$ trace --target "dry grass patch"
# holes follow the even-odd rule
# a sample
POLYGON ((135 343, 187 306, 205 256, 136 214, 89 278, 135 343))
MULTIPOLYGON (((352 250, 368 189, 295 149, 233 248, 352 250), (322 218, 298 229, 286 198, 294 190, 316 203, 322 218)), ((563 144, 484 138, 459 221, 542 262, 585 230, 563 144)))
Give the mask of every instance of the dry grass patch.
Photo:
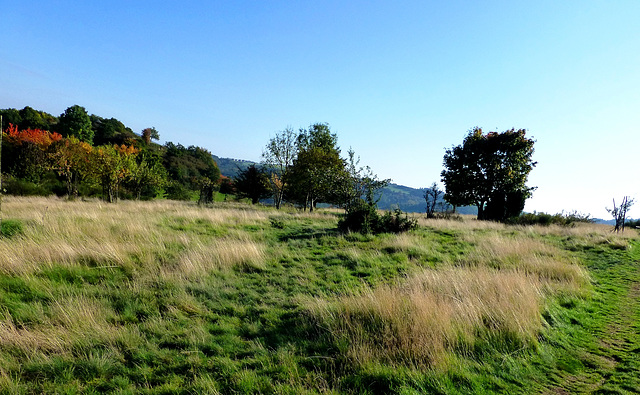
POLYGON ((265 256, 265 247, 261 244, 248 240, 222 239, 216 239, 209 243, 196 242, 188 246, 186 250, 178 259, 176 267, 162 268, 166 272, 174 272, 182 275, 186 277, 195 277, 204 275, 214 269, 227 269, 238 265, 254 269, 259 269, 264 268, 265 256))
POLYGON ((108 321, 113 315, 113 311, 93 299, 77 296, 54 302, 50 307, 47 316, 46 322, 27 326, 16 325, 11 317, 5 317, 0 323, 0 347, 7 349, 14 349, 25 355, 34 355, 41 352, 59 354, 71 352, 74 347, 89 349, 97 345, 113 344, 123 334, 124 328, 112 325, 108 321))
POLYGON ((270 216, 268 212, 247 207, 205 208, 190 203, 167 201, 142 202, 124 201, 112 205, 97 201, 68 201, 56 198, 32 198, 8 197, 4 205, 5 215, 26 222, 24 238, 0 239, 0 274, 28 274, 57 265, 125 266, 135 265, 138 272, 156 272, 160 268, 171 265, 179 267, 189 274, 202 274, 211 267, 226 267, 237 264, 260 265, 263 257, 264 249, 261 245, 242 239, 241 234, 237 235, 240 240, 220 237, 226 227, 237 225, 252 225, 266 222, 270 216))
MULTIPOLYGON (((362 293, 325 300, 316 300, 308 307, 321 327, 327 328, 346 356, 358 364, 385 363, 414 366, 443 367, 457 355, 482 353, 486 348, 509 352, 535 345, 543 324, 542 313, 546 298, 551 297, 559 292, 580 296, 589 291, 588 272, 568 253, 535 233, 540 227, 532 229, 467 219, 461 220, 421 220, 431 228, 454 235, 460 242, 470 246, 463 255, 447 260, 451 266, 437 270, 427 270, 409 278, 401 284, 365 289, 362 293)), ((408 233, 389 237, 381 242, 381 248, 410 254, 417 251, 424 255, 435 254, 434 249, 419 234, 408 233)), ((364 258, 361 252, 349 251, 344 253, 357 261, 364 258)))
POLYGON ((618 233, 613 233, 613 227, 609 225, 588 223, 576 223, 575 226, 569 227, 552 226, 546 227, 537 226, 524 228, 526 232, 541 235, 549 235, 558 236, 566 239, 570 245, 572 244, 576 247, 585 247, 590 248, 598 245, 602 245, 616 249, 626 249, 630 246, 630 241, 638 238, 638 232, 634 229, 628 229, 624 232, 618 233))
POLYGON ((508 235, 497 233, 486 235, 481 235, 473 233, 466 233, 462 238, 476 246, 474 250, 465 256, 458 259, 458 264, 465 266, 486 266, 501 269, 507 269, 514 270, 537 276, 546 287, 556 289, 561 288, 566 291, 572 291, 578 293, 588 285, 589 279, 587 271, 581 267, 575 258, 570 257, 568 253, 539 239, 518 235, 508 235))
POLYGON ((450 219, 430 219, 426 218, 426 214, 423 214, 417 217, 419 226, 438 230, 455 231, 459 231, 461 232, 466 231, 489 230, 502 230, 508 226, 501 223, 490 221, 480 221, 475 218, 475 216, 465 215, 458 216, 450 219))
POLYGON ((315 300, 309 307, 312 314, 323 327, 327 327, 338 344, 345 344, 347 356, 359 365, 380 362, 394 364, 405 364, 431 367, 445 364, 453 352, 469 353, 489 343, 500 349, 513 350, 533 344, 542 325, 541 321, 542 295, 538 278, 513 271, 498 271, 485 268, 475 268, 469 269, 451 268, 437 271, 429 270, 409 279, 403 284, 366 289, 359 295, 339 297, 331 301, 315 300))

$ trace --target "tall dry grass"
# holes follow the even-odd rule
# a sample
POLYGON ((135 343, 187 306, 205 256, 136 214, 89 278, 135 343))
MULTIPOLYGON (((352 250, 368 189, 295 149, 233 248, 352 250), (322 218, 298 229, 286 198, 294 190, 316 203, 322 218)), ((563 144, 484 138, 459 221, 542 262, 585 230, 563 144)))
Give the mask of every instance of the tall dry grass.
POLYGON ((5 317, 0 322, 0 348, 11 350, 15 350, 25 356, 31 356, 44 352, 50 354, 62 354, 71 352, 75 348, 89 349, 95 345, 113 345, 122 335, 132 329, 115 325, 109 322, 114 312, 96 299, 83 296, 70 296, 70 297, 54 301, 49 309, 43 313, 42 322, 30 325, 18 325, 9 317, 5 317))
POLYGON ((365 365, 375 362, 430 367, 446 365, 453 352, 462 353, 471 353, 482 343, 491 342, 494 347, 512 350, 535 343, 541 324, 542 295, 540 283, 535 277, 511 271, 503 271, 480 268, 456 268, 425 271, 398 285, 367 288, 359 295, 343 296, 331 301, 317 299, 308 306, 312 315, 331 331, 338 343, 346 345, 345 354, 358 365, 365 365))
POLYGON ((229 232, 227 237, 220 236, 227 227, 257 224, 268 220, 270 213, 241 206, 228 208, 202 208, 192 204, 170 201, 139 202, 123 201, 114 206, 98 201, 68 201, 56 198, 6 197, 3 207, 5 216, 24 221, 25 236, 9 239, 0 239, 0 274, 30 274, 56 265, 133 266, 135 271, 152 273, 176 271, 188 275, 203 275, 207 270, 231 267, 237 264, 260 265, 264 256, 262 243, 229 232))
MULTIPOLYGON (((441 256, 443 263, 438 270, 429 269, 414 274, 398 284, 366 288, 360 294, 324 299, 316 299, 307 305, 312 316, 345 348, 344 353, 357 364, 386 363, 436 367, 447 365, 454 355, 473 353, 483 348, 495 348, 508 351, 536 345, 538 334, 543 330, 542 314, 547 299, 560 293, 581 297, 589 293, 590 285, 589 275, 574 256, 543 236, 552 235, 590 242, 594 240, 611 240, 625 244, 629 238, 613 236, 602 227, 579 225, 571 228, 516 227, 464 218, 460 220, 420 220, 422 225, 454 236, 464 248, 464 253, 441 256)), ((410 252, 431 256, 439 254, 434 241, 414 233, 387 237, 381 244, 384 250, 410 252)), ((358 252, 351 251, 346 254, 352 259, 359 259, 358 252)))
POLYGON ((609 225, 580 222, 576 222, 569 226, 551 225, 547 226, 537 225, 526 226, 518 225, 508 225, 496 222, 488 221, 479 221, 472 216, 461 216, 456 219, 427 219, 425 215, 420 215, 418 218, 419 225, 425 227, 437 230, 455 231, 461 233, 484 231, 489 232, 494 231, 501 232, 499 231, 511 232, 516 231, 520 233, 538 236, 555 236, 574 239, 578 242, 590 244, 608 244, 617 247, 624 248, 628 246, 631 239, 637 238, 638 234, 636 230, 630 229, 624 232, 618 233, 613 233, 613 227, 609 225))
POLYGON ((517 234, 492 233, 488 234, 466 233, 461 237, 466 241, 474 245, 474 249, 469 253, 456 259, 456 264, 460 266, 485 267, 514 271, 537 277, 547 289, 553 290, 561 289, 566 292, 581 293, 589 283, 589 276, 578 260, 559 248, 540 239, 517 234))

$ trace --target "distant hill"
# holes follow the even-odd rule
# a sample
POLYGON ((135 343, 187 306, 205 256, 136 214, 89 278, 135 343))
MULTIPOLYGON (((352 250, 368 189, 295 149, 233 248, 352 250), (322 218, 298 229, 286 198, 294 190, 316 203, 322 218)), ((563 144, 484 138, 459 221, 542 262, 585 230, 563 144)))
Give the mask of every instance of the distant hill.
MULTIPOLYGON (((405 212, 425 212, 426 203, 424 197, 424 193, 425 189, 418 189, 396 184, 391 184, 383 190, 381 198, 378 204, 379 209, 390 210, 398 208, 405 212)), ((258 164, 258 163, 246 160, 227 158, 223 158, 213 155, 214 159, 218 165, 222 175, 231 178, 237 175, 238 171, 244 170, 253 164, 258 164)), ((474 207, 458 207, 457 212, 461 214, 477 214, 477 209, 474 207)))
POLYGON ((222 175, 227 177, 232 178, 238 174, 238 172, 247 169, 251 165, 256 163, 251 161, 238 159, 226 158, 221 158, 215 155, 212 155, 218 166, 222 175))
MULTIPOLYGON (((383 190, 378 206, 380 209, 387 210, 398 208, 406 212, 426 212, 426 202, 424 196, 426 188, 422 188, 418 189, 392 183, 383 190)), ((457 207, 456 212, 460 214, 468 214, 477 215, 477 208, 469 206, 465 207, 457 207)))

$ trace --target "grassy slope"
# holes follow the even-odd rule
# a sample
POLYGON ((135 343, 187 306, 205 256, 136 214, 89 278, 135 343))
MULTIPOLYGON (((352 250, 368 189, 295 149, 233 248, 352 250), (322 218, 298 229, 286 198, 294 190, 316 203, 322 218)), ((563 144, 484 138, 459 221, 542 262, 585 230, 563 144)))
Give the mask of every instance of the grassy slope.
POLYGON ((3 206, 5 215, 23 222, 24 235, 0 239, 0 383, 1 393, 80 392, 85 393, 111 391, 162 393, 576 393, 624 393, 640 389, 639 275, 637 268, 640 250, 630 239, 609 234, 601 228, 576 229, 512 228, 494 224, 420 220, 421 228, 407 235, 341 236, 335 233, 335 213, 302 214, 226 204, 207 209, 184 203, 166 202, 102 204, 98 202, 65 202, 57 200, 9 198, 3 206), (517 318, 492 315, 507 294, 514 298, 514 312, 527 300, 517 298, 532 291, 541 297, 536 314, 517 318), (483 284, 512 278, 520 282, 510 289, 481 289, 470 295, 446 287, 470 287, 478 272, 490 277, 483 284), (443 310, 435 311, 434 321, 419 332, 416 325, 402 326, 413 315, 432 314, 428 307, 437 302, 454 318, 446 322, 443 310), (439 287, 432 302, 420 304, 419 297, 439 287), (390 310, 379 309, 383 301, 391 303, 396 295, 402 296, 390 310), (407 284, 418 280, 421 293, 417 296, 407 284), (591 286, 584 281, 581 265, 588 269, 591 286), (443 347, 423 353, 438 340, 443 347), (437 295, 452 293, 459 296, 440 300, 437 295), (468 307, 488 298, 476 311, 468 307), (441 336, 427 343, 423 340, 435 333, 441 336), (480 322, 468 317, 478 311, 480 322))

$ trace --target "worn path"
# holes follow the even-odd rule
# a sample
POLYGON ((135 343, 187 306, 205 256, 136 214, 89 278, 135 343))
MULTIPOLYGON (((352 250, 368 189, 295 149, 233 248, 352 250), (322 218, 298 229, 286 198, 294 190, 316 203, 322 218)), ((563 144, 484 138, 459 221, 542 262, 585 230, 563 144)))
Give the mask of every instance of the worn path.
POLYGON ((578 348, 573 352, 582 366, 576 367, 575 372, 569 371, 560 375, 558 385, 553 387, 549 393, 564 394, 593 393, 598 394, 631 394, 640 393, 640 244, 636 243, 628 250, 603 250, 595 249, 584 252, 584 260, 593 277, 596 296, 570 321, 581 326, 582 333, 577 331, 575 341, 578 348))

